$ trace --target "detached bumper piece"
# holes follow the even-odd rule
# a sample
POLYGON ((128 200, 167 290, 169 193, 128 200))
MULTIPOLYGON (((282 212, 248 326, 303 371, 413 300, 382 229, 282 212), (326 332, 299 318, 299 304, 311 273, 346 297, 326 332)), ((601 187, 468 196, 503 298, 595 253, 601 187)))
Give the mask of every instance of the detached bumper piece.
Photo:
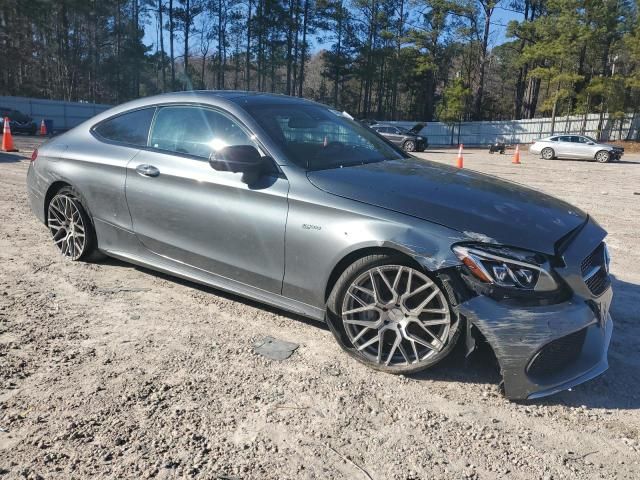
POLYGON ((609 313, 612 295, 603 242, 604 232, 595 222, 589 221, 562 255, 565 266, 555 269, 573 293, 570 299, 554 305, 526 306, 521 307, 499 301, 480 295, 470 299, 460 305, 460 312, 472 324, 478 328, 492 347, 500 365, 503 377, 505 394, 509 399, 532 399, 544 397, 576 386, 604 373, 608 367, 607 354, 613 328, 613 322, 609 313))

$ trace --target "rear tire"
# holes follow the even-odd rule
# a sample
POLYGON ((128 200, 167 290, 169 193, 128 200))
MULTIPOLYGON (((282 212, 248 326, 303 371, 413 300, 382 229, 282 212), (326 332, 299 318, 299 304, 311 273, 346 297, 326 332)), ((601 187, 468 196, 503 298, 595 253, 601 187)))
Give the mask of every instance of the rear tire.
POLYGON ((611 158, 611 154, 606 150, 602 150, 597 152, 595 156, 595 160, 600 163, 607 163, 609 162, 611 158))
POLYGON ((71 186, 65 186, 56 192, 47 205, 47 225, 53 237, 54 243, 62 255, 73 261, 95 261, 105 257, 97 250, 97 239, 92 220, 82 202, 79 194, 71 186))
POLYGON ((383 254, 367 256, 356 261, 345 270, 335 283, 327 303, 327 320, 331 331, 342 348, 355 359, 374 369, 393 374, 411 374, 428 368, 438 363, 448 355, 456 344, 461 331, 461 321, 447 296, 448 292, 440 282, 427 274, 403 256, 383 254))
POLYGON ((407 140, 403 145, 403 149, 408 152, 413 152, 416 150, 416 146, 414 141, 410 140, 407 140))
POLYGON ((541 157, 546 160, 551 160, 555 157, 555 153, 553 149, 551 148, 544 148, 541 152, 541 157))

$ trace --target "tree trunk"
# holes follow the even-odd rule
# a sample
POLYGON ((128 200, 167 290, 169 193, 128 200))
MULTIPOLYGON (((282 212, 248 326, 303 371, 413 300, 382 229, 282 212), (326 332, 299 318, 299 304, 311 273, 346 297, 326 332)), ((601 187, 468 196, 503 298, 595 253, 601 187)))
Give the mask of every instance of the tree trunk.
POLYGON ((251 59, 252 23, 252 9, 253 5, 252 0, 248 0, 247 25, 247 39, 246 48, 245 71, 245 87, 248 92, 251 88, 251 80, 250 76, 251 68, 251 59))
POLYGON ((189 38, 190 34, 192 17, 191 16, 190 4, 190 0, 186 0, 185 6, 184 27, 183 36, 184 34, 184 67, 185 81, 184 89, 192 89, 191 84, 189 80, 189 38))
POLYGON ((474 118, 477 120, 482 120, 482 114, 484 86, 486 65, 486 61, 490 28, 491 17, 493 13, 494 8, 493 4, 481 2, 485 14, 483 35, 482 39, 480 61, 480 65, 478 79, 478 86, 474 106, 474 118))
POLYGON ((170 46, 171 77, 171 90, 175 90, 176 77, 175 72, 174 42, 174 19, 173 0, 169 0, 169 8, 168 12, 169 18, 169 30, 170 36, 169 40, 170 46))
MULTIPOLYGON (((299 83, 298 96, 303 98, 303 90, 305 78, 305 66, 307 54, 307 47, 308 49, 307 40, 308 21, 309 11, 309 0, 305 0, 304 7, 304 15, 302 31, 302 41, 300 57, 300 72, 298 81, 299 83)), ((336 101, 337 99, 337 93, 336 95, 336 101)))
POLYGON ((165 59, 164 40, 163 9, 163 0, 158 0, 159 38, 161 61, 162 85, 162 92, 166 92, 166 70, 165 59))

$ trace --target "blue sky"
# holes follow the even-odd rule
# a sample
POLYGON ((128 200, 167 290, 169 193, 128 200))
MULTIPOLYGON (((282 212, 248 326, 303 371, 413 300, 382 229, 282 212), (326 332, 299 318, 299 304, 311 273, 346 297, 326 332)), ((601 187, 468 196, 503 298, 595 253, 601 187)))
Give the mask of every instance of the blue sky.
MULTIPOLYGON (((521 20, 523 16, 519 13, 514 12, 508 8, 508 4, 503 0, 502 1, 505 5, 504 7, 496 6, 492 19, 490 42, 490 48, 508 41, 505 35, 507 23, 512 20, 521 20)), ((151 51, 156 52, 156 20, 155 16, 151 16, 145 29, 144 44, 152 46, 151 51)), ((175 44, 176 56, 182 55, 182 42, 179 37, 175 44)), ((168 50, 168 36, 165 32, 165 50, 168 50)), ((316 50, 323 46, 316 44, 316 50)))

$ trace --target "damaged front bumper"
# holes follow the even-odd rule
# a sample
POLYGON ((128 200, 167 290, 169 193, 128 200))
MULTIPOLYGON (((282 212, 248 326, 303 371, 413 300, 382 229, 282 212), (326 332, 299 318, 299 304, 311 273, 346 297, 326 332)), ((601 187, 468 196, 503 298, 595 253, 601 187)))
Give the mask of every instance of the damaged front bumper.
POLYGON ((569 244, 560 249, 561 264, 553 269, 572 293, 561 302, 544 305, 518 305, 517 301, 505 302, 483 295, 477 295, 461 303, 458 308, 469 324, 479 330, 493 349, 502 370, 505 395, 511 399, 530 399, 543 397, 565 390, 589 380, 605 372, 608 367, 607 354, 614 325, 609 312, 613 295, 603 243, 606 233, 595 221, 589 219, 576 232, 569 244))
POLYGON ((585 301, 574 297, 571 301, 551 306, 519 308, 505 306, 489 298, 481 296, 475 297, 460 306, 460 311, 484 336, 492 347, 500 365, 503 377, 505 396, 511 399, 530 399, 544 397, 575 386, 604 373, 608 367, 607 356, 613 325, 608 309, 612 296, 611 288, 600 297, 600 311, 585 301))

